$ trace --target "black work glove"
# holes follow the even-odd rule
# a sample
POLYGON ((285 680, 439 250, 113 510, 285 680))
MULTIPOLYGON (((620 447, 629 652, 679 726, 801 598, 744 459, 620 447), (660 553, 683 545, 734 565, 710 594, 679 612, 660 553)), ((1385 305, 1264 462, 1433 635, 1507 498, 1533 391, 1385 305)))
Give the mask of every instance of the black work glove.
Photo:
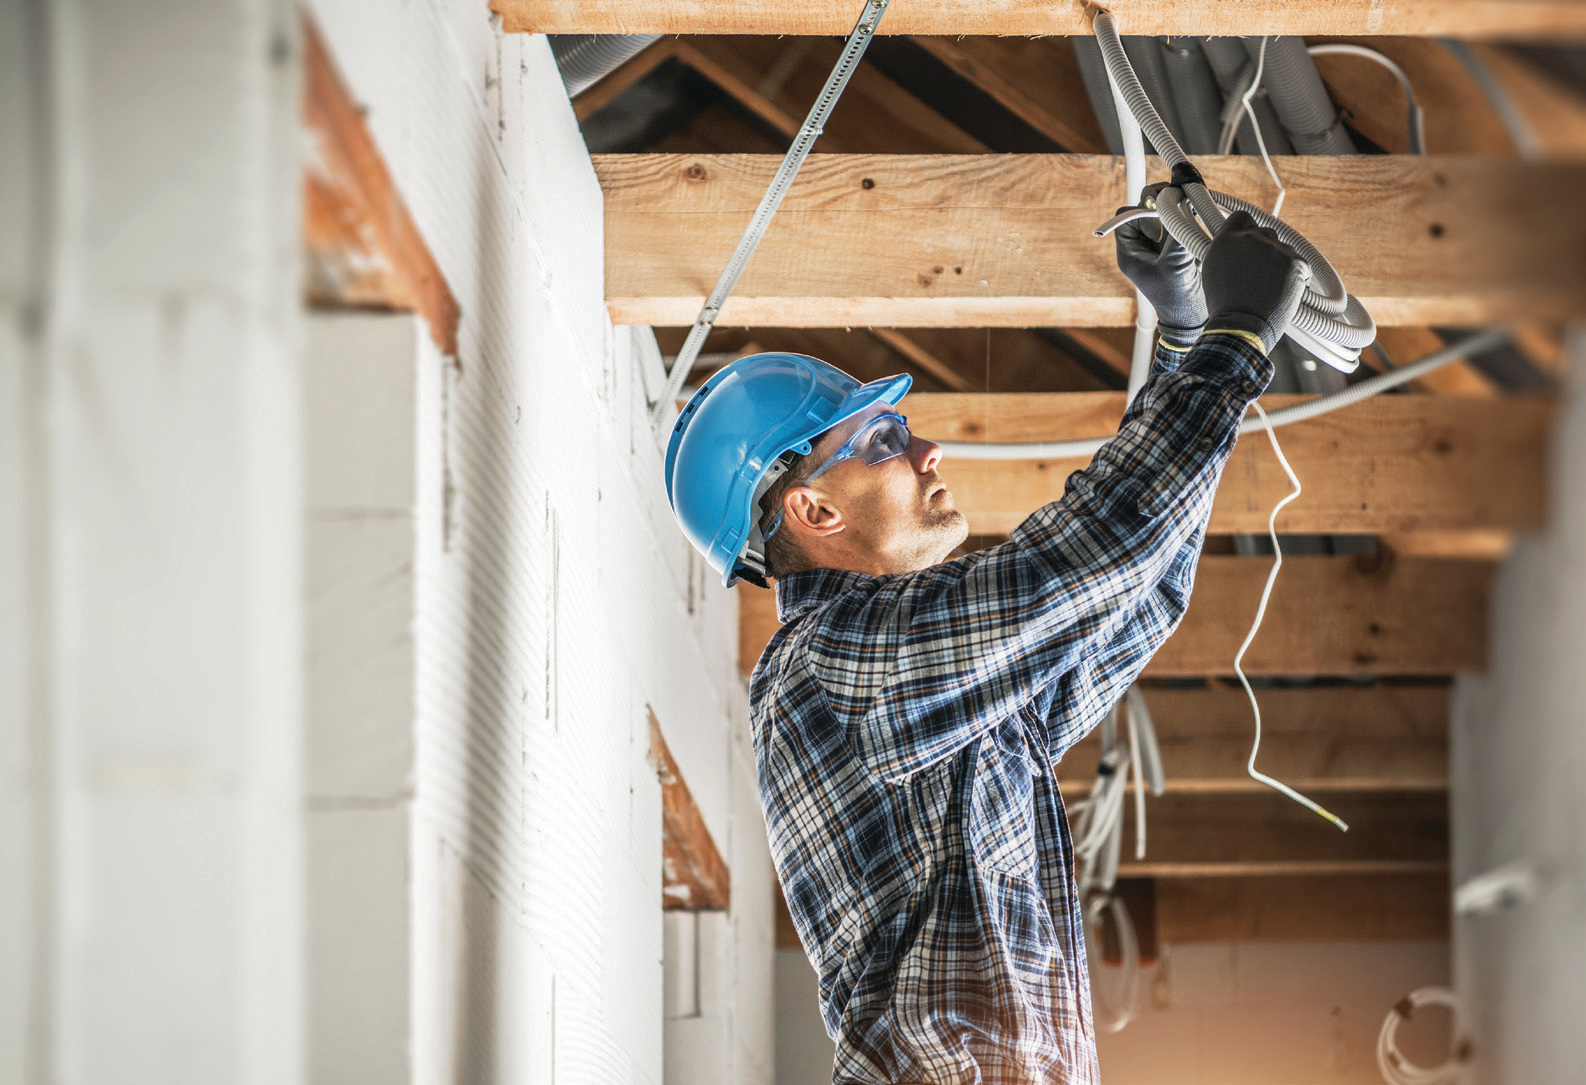
MULTIPOLYGON (((1201 274, 1193 257, 1153 219, 1137 219, 1118 228, 1114 233, 1118 266, 1156 310, 1161 338, 1172 345, 1187 348, 1195 343, 1206 325, 1208 310, 1201 283, 1201 274)), ((1119 208, 1120 213, 1131 208, 1119 208)))
POLYGON ((1201 272, 1211 325, 1217 329, 1236 329, 1258 334, 1269 353, 1285 332, 1298 309, 1311 276, 1309 265, 1270 228, 1259 227, 1248 213, 1240 210, 1229 217, 1210 246, 1201 272))

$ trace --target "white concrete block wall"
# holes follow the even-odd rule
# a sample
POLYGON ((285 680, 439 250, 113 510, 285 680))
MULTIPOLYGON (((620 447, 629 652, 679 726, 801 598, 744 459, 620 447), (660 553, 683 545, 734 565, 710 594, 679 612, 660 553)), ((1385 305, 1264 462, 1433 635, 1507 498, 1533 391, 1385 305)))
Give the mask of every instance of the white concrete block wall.
POLYGON ((568 1083, 675 1080, 770 1081, 770 864, 740 732, 747 711, 735 659, 735 598, 704 578, 667 512, 659 450, 643 415, 660 357, 647 331, 612 327, 604 313, 600 192, 544 38, 500 35, 485 6, 423 0, 398 8, 346 0, 319 0, 310 6, 418 224, 462 306, 458 357, 446 358, 422 342, 417 379, 414 786, 410 834, 412 1076, 419 1081, 488 1079, 568 1083), (734 910, 709 918, 717 1044, 686 1048, 663 1028, 660 789, 646 759, 651 708, 734 875, 734 910))
POLYGON ((0 485, 1 655, 20 669, 0 680, 0 784, 5 810, 3 837, 0 1080, 141 1082, 294 1081, 301 1076, 300 545, 296 331, 296 73, 291 5, 265 0, 115 4, 66 1, 47 5, 0 4, 0 122, 6 126, 0 221, 0 364, 7 439, 0 485))
POLYGON ((1586 334, 1577 326, 1569 339, 1570 370, 1553 437, 1549 515, 1546 530, 1518 542, 1494 583, 1491 603, 1489 665, 1486 675, 1463 679, 1456 685, 1451 740, 1454 875, 1456 883, 1513 864, 1536 877, 1539 892, 1529 901, 1493 914, 1455 919, 1456 988, 1470 1010, 1477 1059, 1473 1079, 1486 1085, 1521 1081, 1543 1085, 1579 1081, 1586 1062, 1586 1032, 1580 1027, 1586 998, 1586 723, 1586 334))

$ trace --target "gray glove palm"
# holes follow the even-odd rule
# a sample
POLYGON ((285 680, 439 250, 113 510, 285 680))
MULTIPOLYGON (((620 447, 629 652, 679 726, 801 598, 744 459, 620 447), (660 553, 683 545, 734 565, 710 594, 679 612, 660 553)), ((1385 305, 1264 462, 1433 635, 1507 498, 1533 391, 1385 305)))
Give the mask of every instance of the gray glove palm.
POLYGON ((1298 310, 1312 273, 1308 264, 1270 228, 1259 227, 1249 214, 1240 210, 1228 218, 1208 250, 1201 273, 1212 326, 1246 331, 1259 335, 1268 353, 1277 344, 1298 310))
POLYGON ((1179 347, 1192 347, 1204 328, 1208 317, 1207 302, 1203 294, 1200 271, 1194 258, 1153 220, 1138 219, 1121 226, 1114 232, 1118 266, 1156 310, 1160 335, 1164 341, 1179 347))

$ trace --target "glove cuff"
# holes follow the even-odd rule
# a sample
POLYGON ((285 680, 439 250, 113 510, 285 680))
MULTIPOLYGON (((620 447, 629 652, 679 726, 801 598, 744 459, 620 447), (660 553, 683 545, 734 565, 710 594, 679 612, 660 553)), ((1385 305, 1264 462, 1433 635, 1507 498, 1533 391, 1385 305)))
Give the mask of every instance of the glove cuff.
POLYGON ((1270 353, 1283 334, 1282 329, 1273 326, 1272 322, 1248 313, 1238 312, 1220 312, 1209 319, 1207 326, 1219 330, 1229 330, 1247 333, 1259 337, 1266 353, 1270 353))
POLYGON ((1207 325, 1203 323, 1189 328, 1164 323, 1159 320, 1157 327, 1159 336, 1162 341, 1173 348, 1181 350, 1187 350, 1194 346, 1204 331, 1207 325))

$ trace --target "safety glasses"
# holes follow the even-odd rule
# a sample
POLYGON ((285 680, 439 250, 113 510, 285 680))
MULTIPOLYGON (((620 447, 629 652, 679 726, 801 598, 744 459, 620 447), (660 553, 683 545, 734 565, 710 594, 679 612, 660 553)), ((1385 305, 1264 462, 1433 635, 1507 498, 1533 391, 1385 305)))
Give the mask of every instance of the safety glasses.
MULTIPOLYGON (((818 468, 803 480, 802 485, 809 485, 844 460, 857 458, 869 465, 873 466, 905 454, 909 449, 911 437, 905 417, 895 413, 886 413, 878 416, 862 427, 818 468)), ((784 513, 779 509, 762 536, 767 543, 780 527, 784 513)))

